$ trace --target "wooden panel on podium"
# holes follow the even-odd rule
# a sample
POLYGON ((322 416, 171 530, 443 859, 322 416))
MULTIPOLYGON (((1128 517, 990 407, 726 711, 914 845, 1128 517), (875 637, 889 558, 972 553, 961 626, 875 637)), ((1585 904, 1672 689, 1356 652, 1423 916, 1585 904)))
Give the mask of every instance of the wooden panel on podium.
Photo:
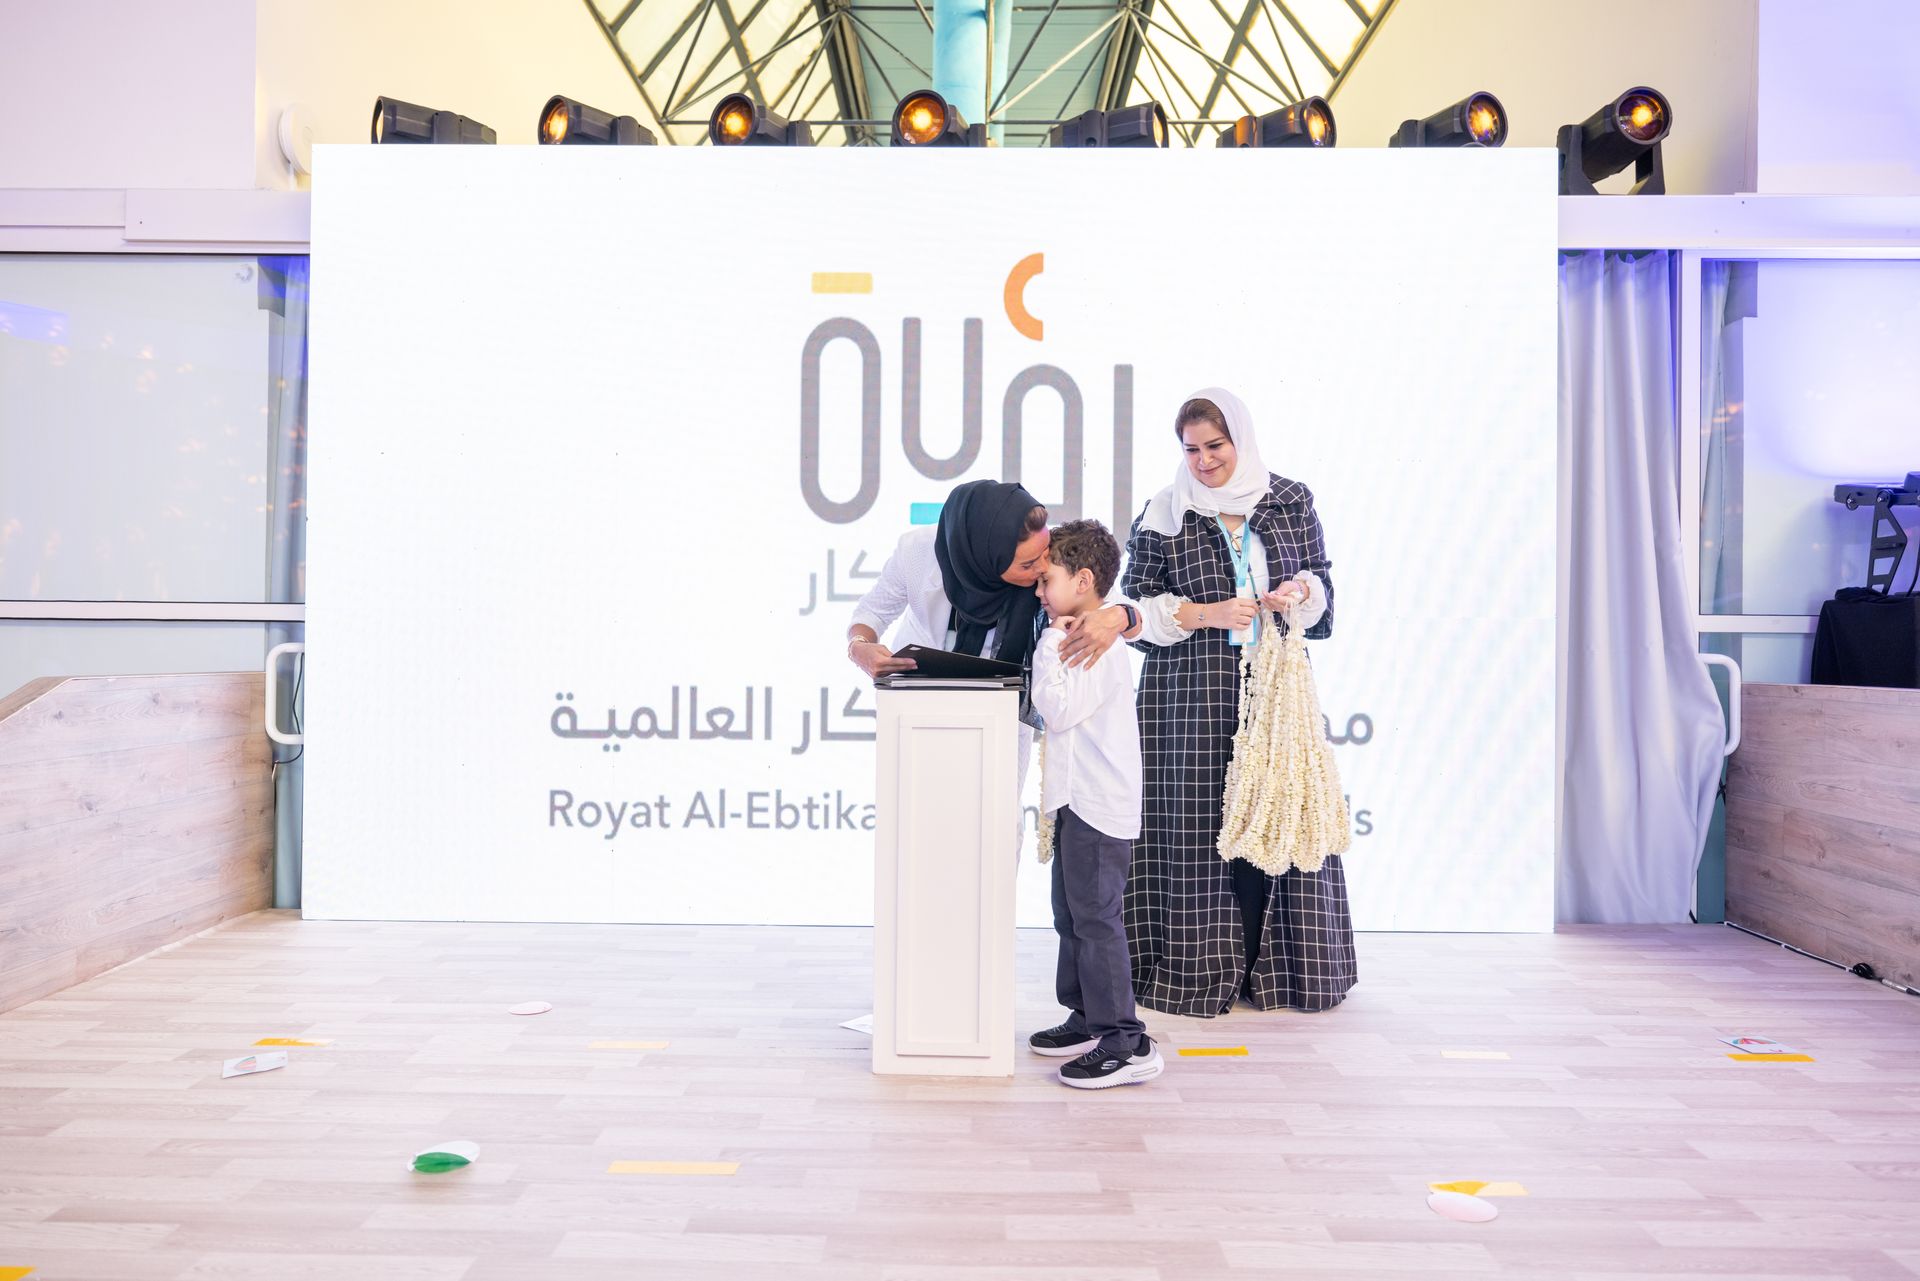
POLYGON ((1846 966, 1868 963, 1881 975, 1905 986, 1920 987, 1920 749, 1920 691, 1832 686, 1748 684, 1743 688, 1741 744, 1731 759, 1727 787, 1727 920, 1846 966))
POLYGON ((876 851, 874 1073, 1010 1077, 1013 1063, 1014 880, 1019 828, 1016 770, 1018 692, 1006 689, 880 689, 877 704, 878 813, 876 851))
POLYGON ((274 804, 270 742, 262 729, 263 675, 255 673, 44 678, 0 699, 0 1012, 39 999, 240 914, 270 906, 274 804))

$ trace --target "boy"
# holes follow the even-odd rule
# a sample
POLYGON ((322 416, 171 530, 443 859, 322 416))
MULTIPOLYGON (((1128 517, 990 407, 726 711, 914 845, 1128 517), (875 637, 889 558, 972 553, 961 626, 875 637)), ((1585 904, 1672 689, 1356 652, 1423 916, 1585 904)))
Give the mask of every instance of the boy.
POLYGON ((1100 611, 1119 571, 1120 547, 1101 523, 1080 519, 1053 530, 1046 567, 1035 589, 1051 621, 1036 647, 1031 678, 1031 701, 1046 723, 1041 811, 1053 817, 1054 848, 1041 854, 1052 861, 1052 896, 1059 950, 1056 999, 1071 1012, 1065 1024, 1032 1035, 1029 1046, 1040 1055, 1073 1059, 1058 1070, 1059 1080, 1075 1088, 1098 1089, 1147 1081, 1163 1073, 1163 1060, 1136 1014, 1122 904, 1133 842, 1140 830, 1142 766, 1131 669, 1125 652, 1116 647, 1089 665, 1068 669, 1059 654, 1070 623, 1100 611))

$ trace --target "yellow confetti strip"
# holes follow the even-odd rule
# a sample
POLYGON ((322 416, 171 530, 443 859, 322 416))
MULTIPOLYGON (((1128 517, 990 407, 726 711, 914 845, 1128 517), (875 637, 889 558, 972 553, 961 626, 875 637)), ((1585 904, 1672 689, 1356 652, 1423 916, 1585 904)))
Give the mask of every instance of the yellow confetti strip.
POLYGON ((1524 1186, 1516 1182, 1486 1182, 1470 1180, 1428 1184, 1430 1191, 1439 1192, 1453 1192, 1485 1198, 1492 1197, 1525 1197, 1529 1195, 1524 1186))
POLYGON ((608 1168, 608 1174, 668 1175, 695 1176, 730 1176, 735 1174, 739 1168, 738 1163, 722 1162, 614 1161, 608 1168))
POLYGON ((873 277, 871 273, 861 272, 814 272, 812 276, 812 292, 816 294, 871 294, 873 290, 873 277))
POLYGON ((35 1270, 31 1267, 4 1266, 0 1268, 0 1281, 19 1281, 35 1270))
POLYGON ((306 1040, 291 1038, 276 1038, 271 1037, 258 1040, 252 1044, 257 1047, 324 1047, 330 1045, 331 1041, 327 1039, 306 1040))
POLYGON ((1789 1054, 1764 1054, 1730 1053, 1726 1056, 1731 1060, 1746 1062, 1812 1062, 1816 1061, 1812 1056, 1797 1053, 1789 1054))
POLYGON ((668 1048, 669 1043, 664 1041, 632 1041, 607 1040, 591 1042, 590 1048, 596 1050, 652 1050, 668 1048))
POLYGON ((1456 1060, 1471 1060, 1504 1061, 1510 1059, 1510 1053, 1501 1051, 1466 1050, 1443 1050, 1443 1057, 1456 1060))
POLYGON ((1182 1048, 1178 1050, 1179 1056, 1186 1057, 1233 1056, 1248 1056, 1248 1051, 1245 1046, 1237 1047, 1202 1048, 1182 1048))

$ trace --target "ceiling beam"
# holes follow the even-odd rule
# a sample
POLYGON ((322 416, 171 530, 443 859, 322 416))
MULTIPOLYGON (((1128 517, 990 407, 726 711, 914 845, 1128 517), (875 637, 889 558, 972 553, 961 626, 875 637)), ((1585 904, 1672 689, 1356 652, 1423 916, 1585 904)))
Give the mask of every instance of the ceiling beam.
MULTIPOLYGON (((1103 111, 1112 110, 1124 105, 1137 75, 1142 50, 1144 27, 1140 21, 1129 20, 1118 25, 1112 38, 1107 44, 1105 61, 1096 93, 1095 107, 1103 111)), ((1121 0, 1120 7, 1144 18, 1151 14, 1155 0, 1121 0)))
MULTIPOLYGON (((849 17, 847 0, 812 0, 815 10, 822 20, 822 34, 833 88, 842 119, 853 121, 874 120, 863 47, 849 17)), ((849 126, 849 143, 856 145, 873 145, 876 140, 871 125, 849 126)))

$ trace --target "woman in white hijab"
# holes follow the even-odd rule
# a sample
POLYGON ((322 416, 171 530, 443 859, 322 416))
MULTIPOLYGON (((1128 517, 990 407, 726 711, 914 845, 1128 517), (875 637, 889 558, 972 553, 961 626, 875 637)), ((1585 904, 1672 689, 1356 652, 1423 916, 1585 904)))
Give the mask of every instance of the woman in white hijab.
POLYGON ((1238 995, 1260 1009, 1324 1010, 1342 1001, 1357 976, 1344 872, 1338 855, 1327 858, 1323 871, 1271 877, 1241 860, 1223 861, 1217 851, 1226 773, 1237 723, 1241 650, 1286 607, 1310 639, 1331 633, 1333 589, 1321 525, 1307 486, 1266 470, 1246 405, 1225 389, 1207 387, 1182 403, 1173 426, 1186 460, 1171 484, 1150 501, 1133 527, 1122 591, 1141 606, 1142 632, 1136 644, 1148 654, 1138 694, 1144 770, 1143 827, 1132 860, 1124 907, 1137 1000, 1166 1013, 1210 1017, 1227 1012, 1238 995))

